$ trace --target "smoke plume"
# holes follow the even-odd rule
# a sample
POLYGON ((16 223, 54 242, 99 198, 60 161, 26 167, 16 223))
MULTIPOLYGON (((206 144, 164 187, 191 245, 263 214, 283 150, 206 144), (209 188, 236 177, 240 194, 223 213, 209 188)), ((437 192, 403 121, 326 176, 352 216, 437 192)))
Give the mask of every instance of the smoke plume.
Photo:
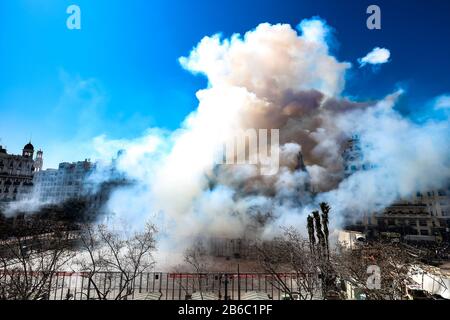
POLYGON ((271 236, 283 225, 293 225, 305 230, 306 216, 321 201, 327 201, 332 209, 330 215, 331 223, 336 225, 342 215, 379 211, 400 197, 407 197, 418 191, 438 188, 446 184, 450 177, 449 127, 448 119, 417 124, 399 114, 394 108, 401 91, 394 92, 380 101, 356 101, 342 96, 346 72, 351 67, 351 63, 338 61, 330 52, 327 40, 331 29, 320 19, 304 20, 295 31, 289 24, 261 24, 251 31, 225 39, 218 35, 203 38, 188 56, 179 59, 181 66, 190 72, 203 74, 208 80, 208 87, 197 92, 198 108, 188 115, 178 130, 167 132, 153 127, 143 137, 133 140, 109 140, 104 136, 96 137, 94 145, 103 159, 111 158, 110 150, 124 149, 116 167, 139 184, 113 192, 108 205, 115 216, 139 227, 146 218, 152 218, 166 237, 172 241, 181 241, 195 235, 239 237, 245 235, 271 236), (280 129, 280 167, 276 175, 262 176, 254 165, 217 165, 217 158, 225 143, 232 139, 236 131, 250 129, 280 129), (354 134, 360 135, 363 157, 374 166, 348 177, 344 176, 342 153, 345 141, 354 134))

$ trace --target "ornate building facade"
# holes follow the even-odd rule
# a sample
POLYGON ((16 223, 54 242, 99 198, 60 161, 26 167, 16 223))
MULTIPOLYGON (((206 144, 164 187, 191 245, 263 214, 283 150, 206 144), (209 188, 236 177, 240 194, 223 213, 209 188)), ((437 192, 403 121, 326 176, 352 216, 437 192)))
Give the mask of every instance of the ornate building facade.
POLYGON ((0 146, 0 201, 5 202, 21 200, 27 197, 32 192, 33 186, 33 176, 36 169, 36 161, 40 170, 42 168, 43 160, 43 152, 39 150, 35 161, 33 158, 34 154, 34 147, 30 142, 23 147, 22 155, 18 155, 8 154, 6 149, 0 146))

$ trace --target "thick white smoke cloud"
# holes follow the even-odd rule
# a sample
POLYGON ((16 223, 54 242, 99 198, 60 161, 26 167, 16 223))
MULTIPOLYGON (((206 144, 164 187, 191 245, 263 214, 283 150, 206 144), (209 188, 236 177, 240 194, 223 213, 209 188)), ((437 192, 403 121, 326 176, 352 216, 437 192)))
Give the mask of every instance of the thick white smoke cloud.
POLYGON ((118 161, 118 168, 140 183, 132 187, 115 191, 109 202, 109 207, 116 216, 138 226, 152 216, 168 239, 182 242, 189 237, 199 234, 230 237, 255 234, 269 236, 277 232, 279 225, 304 226, 306 214, 321 200, 328 201, 333 209, 332 222, 338 222, 342 213, 357 213, 379 210, 397 199, 417 191, 436 188, 443 185, 449 178, 448 122, 431 122, 419 126, 404 118, 393 109, 399 92, 373 103, 351 101, 341 96, 345 83, 345 71, 351 67, 349 63, 337 61, 329 52, 327 42, 329 29, 322 20, 304 20, 299 26, 299 33, 286 24, 271 25, 264 23, 242 36, 234 35, 229 39, 223 39, 218 35, 203 38, 187 57, 180 58, 181 65, 191 72, 205 74, 209 83, 207 88, 196 93, 199 103, 197 110, 189 115, 178 130, 171 133, 152 128, 144 137, 132 141, 110 140, 103 136, 93 141, 101 157, 111 158, 110 150, 125 149, 118 161), (275 176, 260 176, 257 169, 250 165, 216 166, 216 157, 225 142, 232 138, 237 129, 280 129, 280 170, 275 176), (342 143, 355 132, 360 135, 365 159, 375 165, 373 169, 357 173, 347 178, 343 176, 342 143), (301 150, 306 167, 302 167, 298 155, 301 150))
POLYGON ((357 172, 341 182, 337 188, 329 192, 321 194, 319 198, 332 204, 336 211, 351 214, 357 214, 375 212, 381 210, 399 198, 407 198, 419 191, 435 190, 437 188, 446 187, 450 180, 450 151, 448 141, 450 134, 448 121, 437 122, 432 121, 419 125, 404 118, 393 109, 397 99, 403 92, 396 92, 369 108, 338 116, 335 120, 336 125, 344 132, 357 132, 361 138, 360 145, 365 162, 375 165, 370 170, 357 172))
POLYGON ((299 25, 301 36, 287 24, 271 25, 267 23, 260 24, 255 30, 248 32, 242 37, 234 35, 229 39, 221 40, 219 35, 203 38, 196 48, 192 51, 189 57, 180 58, 181 64, 190 71, 203 73, 207 76, 212 88, 218 88, 226 86, 245 88, 247 92, 255 94, 257 98, 275 101, 282 100, 287 91, 298 92, 302 90, 315 89, 329 96, 338 95, 344 87, 344 72, 351 66, 347 63, 340 63, 328 53, 328 46, 325 41, 328 29, 324 22, 320 20, 305 20, 299 25))

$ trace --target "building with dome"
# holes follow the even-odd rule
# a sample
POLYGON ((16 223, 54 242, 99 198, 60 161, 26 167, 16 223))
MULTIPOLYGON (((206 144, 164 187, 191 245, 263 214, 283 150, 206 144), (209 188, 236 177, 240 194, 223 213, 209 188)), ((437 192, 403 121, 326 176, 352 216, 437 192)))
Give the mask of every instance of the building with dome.
POLYGON ((7 150, 0 145, 0 202, 18 201, 27 197, 33 191, 33 176, 35 171, 42 169, 43 161, 43 153, 40 149, 37 153, 36 159, 33 158, 35 150, 33 145, 29 141, 23 148, 21 155, 8 154, 7 150))

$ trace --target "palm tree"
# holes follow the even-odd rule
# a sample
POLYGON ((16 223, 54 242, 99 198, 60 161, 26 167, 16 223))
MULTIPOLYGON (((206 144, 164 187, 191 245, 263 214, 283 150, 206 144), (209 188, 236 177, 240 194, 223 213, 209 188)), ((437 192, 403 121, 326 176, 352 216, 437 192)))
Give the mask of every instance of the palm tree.
POLYGON ((330 207, 327 203, 323 202, 321 203, 320 204, 320 208, 322 212, 322 226, 325 238, 326 252, 328 258, 329 260, 329 230, 328 226, 329 222, 329 217, 330 207))
POLYGON ((326 246, 325 242, 325 238, 324 234, 322 230, 322 225, 319 213, 318 211, 313 211, 312 213, 314 218, 316 235, 318 239, 319 245, 318 247, 319 251, 319 258, 322 258, 325 251, 326 246))
POLYGON ((316 240, 314 234, 314 224, 313 217, 309 215, 308 214, 307 221, 307 226, 309 238, 310 248, 311 254, 314 255, 315 251, 316 240))

